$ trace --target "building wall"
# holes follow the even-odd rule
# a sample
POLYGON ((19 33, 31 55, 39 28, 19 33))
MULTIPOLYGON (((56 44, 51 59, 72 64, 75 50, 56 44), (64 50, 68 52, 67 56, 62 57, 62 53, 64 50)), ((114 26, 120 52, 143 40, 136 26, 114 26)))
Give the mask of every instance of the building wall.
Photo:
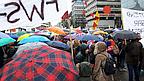
POLYGON ((88 5, 85 9, 87 11, 86 14, 86 20, 88 21, 87 25, 88 27, 92 27, 93 23, 94 17, 90 16, 91 13, 95 14, 96 12, 97 9, 100 15, 100 21, 98 26, 99 28, 103 28, 105 29, 110 27, 113 28, 117 27, 115 28, 121 27, 121 4, 120 0, 86 0, 86 1, 88 5), (110 6, 111 8, 111 13, 109 15, 105 15, 103 11, 103 7, 105 6, 110 6))
POLYGON ((84 5, 82 1, 83 0, 76 0, 78 1, 73 1, 72 10, 72 17, 73 25, 74 27, 78 27, 84 25, 86 24, 84 23, 86 19, 85 20, 85 15, 83 15, 84 5))

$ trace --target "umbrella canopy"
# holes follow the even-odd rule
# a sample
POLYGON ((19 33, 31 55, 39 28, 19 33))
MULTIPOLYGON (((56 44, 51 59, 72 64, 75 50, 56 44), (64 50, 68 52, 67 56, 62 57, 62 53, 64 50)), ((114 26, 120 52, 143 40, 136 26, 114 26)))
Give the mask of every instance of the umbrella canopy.
POLYGON ((41 36, 31 36, 27 38, 25 38, 18 43, 18 44, 22 44, 34 42, 46 42, 50 41, 47 37, 41 36))
POLYGON ((109 34, 114 32, 116 30, 112 29, 106 29, 103 31, 109 33, 109 34))
POLYGON ((43 46, 49 46, 45 43, 39 42, 35 42, 31 43, 27 43, 19 46, 16 52, 12 58, 14 59, 15 58, 25 50, 30 49, 28 50, 32 49, 39 48, 43 46))
MULTIPOLYGON (((75 37, 79 35, 76 34, 71 34, 72 39, 73 39, 77 38, 75 37)), ((67 39, 70 39, 70 35, 67 35, 63 38, 67 39)))
POLYGON ((113 37, 115 40, 120 39, 124 39, 129 40, 130 39, 134 39, 138 36, 135 32, 126 30, 120 30, 122 31, 117 31, 113 33, 113 37))
POLYGON ((100 30, 98 31, 93 32, 93 34, 108 34, 108 33, 100 30))
POLYGON ((51 35, 51 32, 36 32, 38 33, 34 33, 34 35, 43 35, 47 36, 51 35))
POLYGON ((96 35, 92 35, 88 34, 90 35, 80 35, 76 37, 77 40, 86 41, 93 40, 97 41, 101 41, 104 40, 100 37, 96 35))
POLYGON ((27 33, 26 31, 18 31, 20 32, 15 33, 19 36, 23 35, 27 33))
POLYGON ((0 32, 0 39, 3 38, 10 38, 10 36, 2 32, 0 32))
POLYGON ((78 74, 76 67, 72 59, 71 55, 67 52, 53 48, 47 46, 43 46, 43 47, 32 49, 34 50, 26 50, 21 53, 20 56, 8 63, 4 66, 2 74, 1 81, 35 81, 77 81, 75 80, 78 74))
POLYGON ((16 34, 9 34, 10 37, 16 39, 18 39, 20 37, 16 34))
POLYGON ((22 35, 19 37, 17 41, 20 41, 24 39, 25 38, 29 37, 31 34, 25 34, 23 35, 22 35))
POLYGON ((47 29, 51 32, 58 34, 66 34, 61 28, 57 27, 50 27, 47 29))
POLYGON ((71 49, 70 48, 68 45, 62 42, 58 41, 49 41, 51 42, 47 42, 47 44, 53 47, 60 48, 67 50, 71 49))
POLYGON ((11 38, 3 38, 1 39, 0 40, 0 46, 3 46, 16 41, 15 39, 11 38))

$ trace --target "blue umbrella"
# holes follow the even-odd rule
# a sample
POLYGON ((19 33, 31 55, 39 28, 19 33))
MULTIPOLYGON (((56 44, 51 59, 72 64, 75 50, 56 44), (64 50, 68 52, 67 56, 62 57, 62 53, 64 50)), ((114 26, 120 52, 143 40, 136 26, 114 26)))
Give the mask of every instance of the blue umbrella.
POLYGON ((3 38, 1 39, 0 40, 0 46, 3 46, 16 41, 15 39, 11 38, 3 38))
POLYGON ((53 47, 65 49, 67 50, 71 48, 66 44, 62 42, 58 41, 49 41, 51 42, 47 42, 47 44, 53 47))
POLYGON ((3 38, 10 38, 10 36, 2 32, 0 32, 0 39, 3 38))
POLYGON ((34 42, 46 42, 51 41, 49 39, 43 36, 31 36, 27 38, 25 38, 18 43, 18 44, 22 44, 34 42))
POLYGON ((90 35, 81 35, 80 37, 80 35, 76 37, 77 40, 86 41, 93 40, 98 41, 102 41, 104 40, 100 37, 95 35, 88 34, 90 35))
POLYGON ((16 39, 18 39, 19 36, 16 34, 9 34, 10 37, 16 39))

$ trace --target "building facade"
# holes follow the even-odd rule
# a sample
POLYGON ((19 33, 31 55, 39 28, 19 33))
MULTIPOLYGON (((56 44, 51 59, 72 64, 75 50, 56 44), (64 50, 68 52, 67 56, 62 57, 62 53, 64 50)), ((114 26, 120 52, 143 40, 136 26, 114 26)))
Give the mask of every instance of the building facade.
POLYGON ((86 20, 88 21, 87 23, 87 27, 89 27, 89 28, 93 26, 93 22, 95 18, 90 15, 90 14, 94 13, 92 14, 95 14, 97 10, 100 15, 100 20, 98 26, 98 27, 103 29, 110 28, 117 28, 121 27, 122 23, 121 22, 121 1, 119 0, 85 0, 87 3, 88 4, 85 9, 86 11, 86 20), (110 6, 111 10, 111 11, 108 15, 104 14, 103 10, 104 6, 110 6))
POLYGON ((83 0, 75 0, 73 1, 72 10, 72 20, 73 26, 74 28, 79 27, 79 26, 83 28, 84 26, 85 28, 86 22, 86 18, 84 14, 84 9, 85 11, 84 7, 85 9, 83 2, 83 0))

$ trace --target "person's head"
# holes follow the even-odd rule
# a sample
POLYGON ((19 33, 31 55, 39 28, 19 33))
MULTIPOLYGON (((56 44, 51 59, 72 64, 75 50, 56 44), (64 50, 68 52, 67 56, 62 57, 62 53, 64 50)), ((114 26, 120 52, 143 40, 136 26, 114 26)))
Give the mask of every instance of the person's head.
POLYGON ((104 43, 106 42, 97 42, 95 45, 94 54, 98 54, 98 53, 106 51, 107 47, 108 46, 104 43))
POLYGON ((89 51, 92 52, 94 51, 95 47, 95 45, 93 44, 89 47, 89 51))
POLYGON ((74 47, 76 47, 80 45, 81 44, 79 40, 74 40, 74 47))

